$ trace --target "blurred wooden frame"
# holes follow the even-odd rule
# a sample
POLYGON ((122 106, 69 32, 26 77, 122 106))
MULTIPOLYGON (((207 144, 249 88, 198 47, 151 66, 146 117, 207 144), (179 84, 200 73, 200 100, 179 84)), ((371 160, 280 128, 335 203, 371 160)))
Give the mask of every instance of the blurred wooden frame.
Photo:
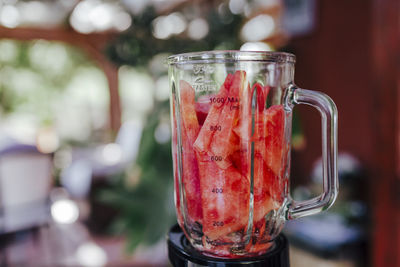
MULTIPOLYGON (((29 40, 42 39, 50 41, 58 41, 70 44, 81 48, 87 52, 96 62, 100 68, 104 71, 108 82, 110 99, 109 108, 110 116, 109 120, 111 129, 115 135, 121 126, 121 106, 118 85, 118 67, 108 60, 104 53, 104 50, 107 44, 116 37, 119 33, 110 31, 98 33, 82 34, 75 31, 71 28, 64 28, 60 27, 52 28, 36 28, 22 27, 12 28, 12 29, 0 26, 0 39, 6 38, 25 41, 29 40)), ((156 11, 160 14, 170 13, 188 3, 188 0, 175 0, 174 2, 166 6, 166 8, 160 8, 156 11)), ((203 0, 197 0, 197 2, 202 2, 203 0)), ((215 1, 206 0, 211 3, 215 1)))
POLYGON ((109 105, 110 119, 110 127, 114 134, 119 130, 121 123, 121 107, 118 88, 118 67, 111 63, 104 54, 104 50, 107 44, 117 36, 117 33, 111 32, 83 34, 74 31, 70 28, 11 28, 0 27, 0 39, 6 38, 25 41, 29 40, 42 39, 50 41, 58 41, 70 44, 82 48, 98 65, 104 72, 108 81, 110 101, 109 105))

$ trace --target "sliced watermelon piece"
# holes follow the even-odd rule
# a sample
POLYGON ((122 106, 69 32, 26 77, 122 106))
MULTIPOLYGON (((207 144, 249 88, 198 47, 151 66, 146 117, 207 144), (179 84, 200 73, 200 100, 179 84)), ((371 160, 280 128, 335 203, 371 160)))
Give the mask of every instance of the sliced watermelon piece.
POLYGON ((210 131, 210 128, 215 126, 218 124, 219 118, 221 111, 222 106, 223 108, 223 101, 225 101, 229 89, 231 85, 233 80, 233 74, 228 74, 223 85, 221 87, 219 93, 214 97, 212 95, 210 99, 211 107, 195 142, 194 143, 194 147, 198 152, 203 153, 208 151, 209 147, 214 131, 210 131))
POLYGON ((232 162, 234 167, 243 175, 249 179, 249 175, 248 174, 250 171, 250 165, 251 155, 249 151, 250 147, 248 144, 244 143, 239 143, 239 145, 235 147, 235 148, 234 152, 230 155, 230 159, 232 162))
MULTIPOLYGON (((254 202, 254 219, 257 220, 261 219, 264 216, 273 208, 277 208, 276 202, 276 198, 271 197, 282 191, 281 184, 279 176, 275 175, 273 171, 267 166, 264 160, 260 154, 255 154, 253 161, 254 202)), ((247 178, 248 181, 250 181, 250 176, 251 172, 250 165, 250 159, 246 159, 252 156, 247 150, 238 150, 232 155, 234 166, 236 166, 243 176, 247 178), (236 152, 239 155, 235 155, 236 152)))
POLYGON ((285 168, 286 148, 284 135, 285 113, 282 106, 276 105, 277 106, 272 106, 268 109, 263 111, 263 115, 262 117, 264 122, 257 128, 258 132, 257 137, 254 142, 254 149, 255 157, 262 160, 263 164, 259 163, 264 173, 264 182, 268 185, 270 197, 278 202, 282 201, 284 194, 284 187, 285 179, 283 176, 283 172, 285 168))
POLYGON ((177 149, 178 145, 177 134, 177 128, 176 111, 175 106, 176 102, 174 97, 172 97, 171 105, 171 109, 172 117, 171 115, 172 123, 172 152, 173 160, 174 182, 174 199, 176 210, 178 223, 182 228, 184 225, 184 223, 181 209, 180 200, 180 196, 178 169, 178 164, 177 149))
MULTIPOLYGON (((253 216, 255 221, 262 219, 270 210, 277 207, 276 203, 271 196, 276 192, 280 190, 280 182, 279 177, 274 174, 267 166, 264 160, 260 154, 255 154, 253 160, 253 179, 254 207, 254 212, 253 216)), ((247 178, 248 181, 250 181, 251 170, 250 167, 250 160, 251 154, 246 150, 238 150, 232 155, 234 166, 236 166, 243 176, 247 178), (238 155, 234 154, 238 153, 238 155)))
POLYGON ((229 155, 230 155, 234 152, 234 148, 236 144, 236 139, 235 134, 233 130, 237 124, 239 119, 240 99, 245 87, 246 83, 246 73, 243 71, 237 71, 234 75, 231 87, 228 93, 225 103, 221 112, 219 120, 217 126, 221 129, 214 132, 210 146, 210 150, 213 157, 218 157, 216 161, 217 165, 221 168, 225 169, 232 165, 232 163, 229 159, 229 155))
POLYGON ((215 240, 223 237, 228 234, 244 228, 248 222, 248 217, 250 193, 250 189, 248 181, 232 166, 224 170, 218 167, 217 163, 207 160, 207 158, 198 153, 200 177, 200 182, 202 198, 203 218, 203 232, 208 239, 215 240))
POLYGON ((260 153, 269 168, 277 175, 279 175, 283 166, 283 160, 285 148, 284 136, 285 118, 285 113, 282 105, 275 105, 264 111, 264 123, 259 128, 259 132, 258 137, 264 141, 262 142, 258 142, 255 149, 256 153, 260 153))
MULTIPOLYGON (((249 141, 252 135, 252 124, 251 126, 252 118, 252 107, 251 109, 252 101, 252 97, 254 93, 256 93, 257 105, 257 109, 255 113, 255 125, 256 129, 254 134, 256 135, 260 132, 256 127, 264 127, 264 120, 262 114, 265 108, 267 98, 270 88, 269 86, 263 86, 258 83, 255 83, 252 88, 248 87, 247 91, 243 95, 243 103, 240 110, 239 116, 239 120, 238 124, 234 127, 234 131, 237 135, 241 136, 242 140, 249 141)), ((254 137, 258 138, 257 136, 254 137)))
POLYGON ((171 108, 172 112, 172 155, 173 159, 174 179, 174 198, 176 210, 177 217, 179 225, 184 229, 184 224, 181 206, 180 190, 179 186, 178 161, 178 137, 177 133, 178 127, 177 129, 176 111, 175 106, 176 102, 174 97, 172 97, 172 104, 171 108))
POLYGON ((182 123, 185 129, 188 138, 190 143, 193 144, 196 139, 200 129, 197 117, 195 106, 195 92, 191 85, 185 81, 181 80, 180 83, 180 87, 181 103, 180 101, 182 123))
POLYGON ((256 94, 257 96, 257 103, 258 111, 262 112, 263 111, 265 107, 266 97, 264 87, 258 83, 255 83, 252 88, 250 97, 253 95, 255 90, 257 90, 256 94))
POLYGON ((259 221, 270 211, 279 207, 282 198, 277 196, 283 196, 283 184, 281 172, 284 147, 284 111, 282 106, 274 106, 266 110, 265 108, 266 98, 269 91, 269 87, 263 87, 256 83, 248 92, 240 113, 241 117, 238 125, 234 128, 234 132, 240 137, 240 149, 235 150, 231 155, 231 159, 235 167, 246 177, 250 180, 251 169, 250 168, 251 147, 252 141, 254 145, 253 170, 254 186, 254 220, 259 221), (254 131, 252 134, 251 119, 251 96, 257 88, 257 108, 254 114, 254 131))
POLYGON ((182 155, 181 153, 182 165, 182 182, 185 193, 185 199, 187 211, 186 212, 191 222, 201 221, 202 217, 201 199, 199 173, 197 160, 194 151, 193 144, 196 139, 200 129, 195 108, 195 92, 189 83, 182 80, 180 82, 180 94, 181 98, 180 107, 181 111, 180 113, 182 126, 181 129, 182 155))
POLYGON ((183 179, 182 179, 186 202, 187 212, 192 223, 196 221, 201 222, 202 216, 202 205, 200 184, 199 169, 197 159, 194 153, 193 145, 189 142, 189 138, 185 138, 184 133, 182 133, 182 146, 183 150, 182 157, 182 161, 183 179))
POLYGON ((211 104, 210 97, 215 97, 212 95, 210 96, 200 96, 197 100, 195 104, 195 108, 198 121, 200 126, 202 126, 203 125, 206 118, 211 107, 211 104))
POLYGON ((254 157, 254 185, 253 189, 254 197, 254 221, 258 221, 262 219, 265 215, 273 209, 277 208, 281 203, 277 204, 272 197, 279 188, 279 177, 274 174, 267 166, 264 161, 264 160, 260 155, 256 154, 254 157))

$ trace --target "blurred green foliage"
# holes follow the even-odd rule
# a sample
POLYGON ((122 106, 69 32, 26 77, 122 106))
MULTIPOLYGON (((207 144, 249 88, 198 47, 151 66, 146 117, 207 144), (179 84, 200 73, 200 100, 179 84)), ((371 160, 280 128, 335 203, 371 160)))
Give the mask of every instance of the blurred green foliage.
MULTIPOLYGON (((83 145, 96 139, 101 139, 108 134, 106 126, 108 109, 109 97, 106 78, 104 74, 83 51, 76 47, 59 42, 42 40, 20 41, 1 39, 0 44, 0 119, 3 126, 12 128, 16 125, 30 129, 34 133, 44 127, 53 128, 57 133, 61 145, 75 143, 83 145)), ((26 134, 20 131, 20 135, 26 134)))
POLYGON ((50 119, 52 113, 50 101, 44 101, 42 100, 56 97, 64 90, 80 66, 94 66, 79 49, 60 43, 41 40, 25 42, 10 40, 0 40, 0 106, 2 114, 9 114, 30 104, 35 105, 40 111, 39 107, 46 106, 46 113, 42 119, 45 121, 50 119))
POLYGON ((170 142, 162 143, 157 142, 155 138, 155 132, 161 121, 165 121, 165 116, 169 116, 169 106, 167 102, 157 104, 153 113, 150 114, 143 132, 137 160, 135 165, 118 176, 115 176, 110 187, 99 192, 99 200, 110 205, 119 211, 119 215, 113 224, 111 229, 113 233, 122 234, 126 235, 128 239, 128 249, 132 250, 139 244, 152 244, 157 241, 166 234, 168 230, 176 221, 173 199, 173 176, 171 150, 171 146, 170 142))
POLYGON ((244 17, 230 13, 228 6, 226 5, 221 9, 210 9, 205 18, 209 25, 209 32, 206 37, 200 40, 194 40, 184 36, 176 36, 163 40, 158 39, 153 36, 151 24, 157 15, 152 7, 147 8, 141 15, 133 17, 133 27, 127 32, 122 34, 112 43, 108 47, 106 53, 112 61, 118 64, 124 64, 138 66, 142 65, 146 66, 153 56, 162 53, 171 53, 169 54, 218 49, 239 49, 241 42, 238 37, 238 33, 244 17))

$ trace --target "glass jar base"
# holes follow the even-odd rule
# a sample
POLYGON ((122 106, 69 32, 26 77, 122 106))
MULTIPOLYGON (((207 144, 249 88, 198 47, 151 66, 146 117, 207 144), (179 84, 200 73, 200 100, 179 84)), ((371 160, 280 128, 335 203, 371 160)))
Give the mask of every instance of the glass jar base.
POLYGON ((256 254, 252 255, 246 254, 246 257, 234 258, 221 258, 214 255, 204 255, 192 246, 190 244, 179 227, 176 224, 170 231, 168 235, 168 253, 170 261, 173 266, 191 266, 190 263, 195 264, 194 266, 224 266, 228 267, 241 265, 252 266, 289 267, 289 248, 287 240, 283 234, 278 235, 276 239, 272 242, 268 242, 273 244, 265 254, 255 256, 256 254))
POLYGON ((251 257, 257 257, 266 253, 270 250, 274 248, 274 241, 270 241, 260 242, 254 244, 250 241, 241 245, 228 243, 222 244, 215 244, 207 242, 204 237, 203 242, 197 242, 193 239, 191 243, 186 237, 183 241, 184 247, 191 249, 195 249, 199 253, 205 256, 224 259, 233 259, 251 257))

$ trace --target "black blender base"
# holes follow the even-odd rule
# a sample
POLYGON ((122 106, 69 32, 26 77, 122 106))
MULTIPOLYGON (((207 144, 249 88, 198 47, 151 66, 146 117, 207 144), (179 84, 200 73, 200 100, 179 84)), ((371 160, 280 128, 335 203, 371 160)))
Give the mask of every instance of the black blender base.
POLYGON ((175 267, 191 267, 202 266, 225 267, 237 267, 241 266, 252 267, 289 267, 289 253, 288 242, 285 236, 281 233, 275 240, 275 244, 273 248, 265 254, 260 256, 250 258, 230 259, 222 259, 205 256, 196 251, 189 243, 180 227, 176 223, 170 230, 168 234, 168 253, 171 264, 175 267))

